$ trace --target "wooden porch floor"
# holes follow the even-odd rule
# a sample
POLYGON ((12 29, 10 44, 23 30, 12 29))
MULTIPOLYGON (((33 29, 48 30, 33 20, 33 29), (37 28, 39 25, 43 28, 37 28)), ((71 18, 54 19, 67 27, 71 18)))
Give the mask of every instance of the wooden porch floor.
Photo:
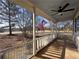
POLYGON ((38 54, 30 59, 60 59, 62 54, 64 42, 59 40, 57 40, 53 42, 43 49, 37 53, 38 54))
POLYGON ((46 47, 40 51, 34 56, 30 59, 79 59, 79 53, 78 53, 76 48, 72 47, 70 43, 70 45, 66 42, 64 40, 59 39, 55 40, 55 41, 51 43, 46 47))

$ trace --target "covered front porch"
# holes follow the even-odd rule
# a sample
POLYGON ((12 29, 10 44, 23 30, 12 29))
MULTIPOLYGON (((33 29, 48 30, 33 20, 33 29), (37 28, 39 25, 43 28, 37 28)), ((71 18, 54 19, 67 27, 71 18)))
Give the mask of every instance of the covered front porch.
MULTIPOLYGON (((78 29, 78 24, 76 20, 79 20, 78 16, 79 16, 79 8, 78 7, 79 7, 79 3, 78 3, 79 1, 78 0, 75 0, 75 1, 66 1, 66 0, 61 0, 59 1, 59 0, 48 0, 47 2, 46 0, 34 0, 32 1, 32 0, 10 0, 11 3, 14 3, 19 8, 15 9, 15 10, 19 10, 20 9, 21 12, 17 13, 18 11, 15 11, 15 14, 12 11, 14 11, 14 9, 12 8, 13 10, 10 10, 10 8, 9 8, 9 12, 12 12, 13 14, 9 13, 9 16, 12 15, 11 17, 19 17, 15 19, 18 20, 18 21, 15 22, 18 22, 21 26, 19 26, 19 28, 16 26, 16 30, 18 29, 18 31, 13 31, 13 34, 18 34, 18 36, 19 38, 16 37, 15 39, 15 36, 8 36, 9 39, 14 39, 15 41, 14 42, 16 43, 13 43, 13 44, 11 43, 11 41, 13 41, 13 40, 10 40, 10 44, 12 44, 12 46, 9 45, 7 47, 5 46, 5 49, 1 47, 2 49, 0 50, 0 57, 1 59, 78 59, 79 58, 79 34, 78 34, 78 31, 79 29, 78 29), (63 9, 70 5, 70 7, 67 8, 74 8, 74 9, 65 10, 63 11, 63 9), (52 10, 52 8, 55 8, 55 9, 61 9, 56 11, 55 10, 52 10), (37 19, 38 18, 42 19, 41 21, 38 21, 39 19, 37 19), (29 22, 27 22, 27 20, 30 21, 31 24, 29 24, 29 22), (62 6, 61 5, 64 5, 66 3, 67 3, 64 7, 62 6), (18 20, 20 16, 20 20, 18 20), (47 25, 44 24, 49 23, 47 25), (19 30, 20 27, 21 31, 19 30), (65 11, 68 11, 65 13, 65 11), (15 41, 18 41, 18 42, 15 42, 15 41), (26 12, 28 10, 28 12, 26 12), (27 27, 26 25, 28 25, 27 27), (22 26, 24 26, 23 28, 22 26), (24 31, 26 29, 26 31, 24 31), (26 33, 28 33, 27 35, 26 33), (24 37, 23 35, 25 35, 24 37), (21 36, 23 36, 22 38, 21 36), (15 40, 17 38, 17 40, 15 40), (18 14, 21 13, 21 14, 18 14), (27 15, 30 15, 30 16, 27 15), (23 38, 26 37, 26 38, 23 38), (52 4, 52 3, 54 3, 52 4), (63 3, 61 4, 61 3, 63 3), (23 7, 21 8, 21 7, 23 7), (22 8, 24 8, 22 9, 22 8), (29 13, 29 12, 31 12, 29 13), (15 15, 16 14, 16 16, 15 15), (28 17, 30 17, 28 18, 28 17), (29 20, 29 19, 31 19, 29 20), (22 35, 22 34, 24 34, 22 35), (57 4, 56 4, 57 3, 57 4), (60 5, 60 6, 59 5, 60 5), (59 7, 58 6, 59 6, 59 7), (62 7, 63 7, 63 8, 62 7), (21 9, 20 8, 21 8, 21 9), (74 9, 75 9, 75 10, 74 9), (51 10, 52 10, 52 11, 51 10), (71 11, 70 11, 71 10, 71 11), (26 17, 27 16, 27 17, 26 17), (26 23, 25 23, 26 22, 26 23), (38 23, 39 22, 39 23, 38 23), (22 23, 22 24, 21 24, 22 23), (29 25, 28 24, 29 24, 29 25), (44 25, 44 26, 43 25, 44 25), (22 27, 22 28, 21 28, 22 27)), ((2 35, 3 37, 1 37, 2 40, 5 37, 3 36, 4 34, 7 34, 7 32, 4 33, 0 33, 0 35, 2 35)), ((5 2, 3 1, 2 3, 5 5, 3 2, 5 2)), ((10 22, 9 22, 9 25, 10 25, 10 22)), ((7 37, 5 39, 7 39, 7 37)), ((6 40, 8 42, 8 40, 6 40)), ((11 27, 12 25, 10 26, 11 27)), ((9 31, 11 28, 10 28, 9 31)), ((10 33, 11 34, 11 32, 10 33)), ((2 44, 4 44, 2 43, 2 44)), ((5 44, 5 45, 7 45, 5 44)), ((13 6, 14 7, 14 6, 13 6)), ((10 17, 9 18, 10 18, 10 17)), ((17 23, 16 23, 17 24, 17 23)), ((3 27, 2 27, 3 28, 3 27)), ((2 45, 1 46, 2 46, 2 45)))

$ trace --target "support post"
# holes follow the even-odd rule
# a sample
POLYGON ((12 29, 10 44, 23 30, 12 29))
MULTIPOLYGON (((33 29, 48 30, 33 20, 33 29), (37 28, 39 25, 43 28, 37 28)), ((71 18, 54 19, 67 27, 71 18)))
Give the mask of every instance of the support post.
POLYGON ((36 17, 35 12, 35 7, 33 7, 33 55, 37 54, 36 53, 36 44, 35 33, 35 21, 36 17))
POLYGON ((57 24, 56 22, 56 34, 58 38, 58 33, 57 24))
POLYGON ((76 21, 74 17, 73 24, 73 37, 74 45, 76 43, 75 39, 76 39, 75 35, 76 37, 76 21))

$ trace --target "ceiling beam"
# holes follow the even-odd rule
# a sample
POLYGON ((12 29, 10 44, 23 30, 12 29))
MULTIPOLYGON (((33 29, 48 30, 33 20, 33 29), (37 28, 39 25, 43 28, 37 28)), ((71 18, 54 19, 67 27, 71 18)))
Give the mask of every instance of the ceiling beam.
POLYGON ((73 19, 77 18, 79 15, 79 7, 78 7, 73 17, 73 19))
POLYGON ((32 3, 28 0, 13 0, 15 3, 25 8, 31 12, 33 12, 33 7, 37 8, 36 9, 36 15, 42 16, 47 19, 52 21, 55 22, 55 19, 50 16, 40 9, 39 10, 38 6, 32 3))

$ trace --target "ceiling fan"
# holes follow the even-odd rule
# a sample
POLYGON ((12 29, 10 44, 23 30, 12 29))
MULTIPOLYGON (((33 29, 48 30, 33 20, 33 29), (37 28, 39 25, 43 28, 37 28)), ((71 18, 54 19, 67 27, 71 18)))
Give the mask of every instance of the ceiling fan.
POLYGON ((57 12, 57 13, 53 15, 55 15, 58 14, 62 16, 63 15, 62 12, 74 11, 76 9, 73 8, 69 9, 65 9, 71 4, 67 3, 62 7, 60 5, 58 10, 52 10, 50 11, 57 12))

